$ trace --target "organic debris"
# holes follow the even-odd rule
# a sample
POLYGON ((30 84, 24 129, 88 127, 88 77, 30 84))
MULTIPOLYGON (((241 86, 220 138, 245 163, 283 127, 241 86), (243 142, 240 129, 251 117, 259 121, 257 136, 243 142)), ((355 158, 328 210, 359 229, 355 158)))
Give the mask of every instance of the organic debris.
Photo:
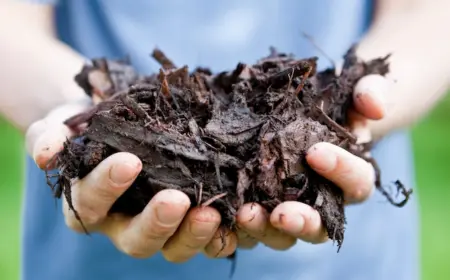
POLYGON ((353 102, 352 93, 356 82, 365 75, 388 73, 388 56, 366 62, 360 61, 355 54, 356 44, 345 54, 343 68, 339 74, 332 68, 317 72, 317 57, 301 59, 272 50, 270 55, 253 64, 238 63, 234 70, 213 74, 208 68, 198 68, 190 73, 187 66, 178 67, 160 50, 155 50, 152 55, 162 66, 159 72, 149 76, 140 75, 126 62, 94 58, 92 65, 86 65, 75 79, 88 95, 98 102, 89 110, 67 120, 65 124, 80 133, 67 141, 55 160, 59 171, 56 183, 51 183, 57 197, 64 194, 72 210, 76 213, 71 201, 71 179, 84 177, 104 159, 116 152, 131 152, 143 161, 143 169, 134 183, 113 205, 109 213, 139 214, 155 194, 164 189, 181 190, 191 198, 192 206, 209 205, 219 210, 222 216, 222 226, 235 230, 235 215, 239 207, 248 202, 261 203, 269 212, 282 201, 298 201, 310 205, 320 213, 329 236, 341 247, 344 237, 345 214, 343 193, 336 185, 314 172, 307 164, 305 158, 307 150, 313 145, 323 141, 335 144, 372 163, 376 170, 376 186, 395 206, 404 206, 410 194, 399 181, 395 183, 406 198, 398 204, 381 185, 380 172, 374 160, 367 156, 367 145, 357 143, 355 136, 350 133, 347 113, 353 102))

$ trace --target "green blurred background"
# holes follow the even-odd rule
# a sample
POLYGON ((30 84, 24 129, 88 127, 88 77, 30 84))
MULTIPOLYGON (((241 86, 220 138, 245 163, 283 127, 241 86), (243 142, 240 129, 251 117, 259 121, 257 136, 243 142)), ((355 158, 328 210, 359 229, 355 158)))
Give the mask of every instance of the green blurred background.
MULTIPOLYGON (((450 184, 450 169, 447 164, 450 159, 450 130, 448 126, 450 119, 450 96, 447 96, 435 110, 414 127, 413 132, 415 159, 417 182, 419 187, 418 191, 421 205, 421 211, 422 225, 421 229, 422 247, 423 279, 438 280, 450 279, 450 242, 446 241, 450 234, 450 222, 444 214, 450 212, 450 184)), ((20 251, 20 238, 19 234, 22 185, 23 145, 23 140, 20 134, 5 121, 0 119, 0 212, 2 217, 0 246, 0 280, 7 280, 20 279, 18 270, 20 251)))

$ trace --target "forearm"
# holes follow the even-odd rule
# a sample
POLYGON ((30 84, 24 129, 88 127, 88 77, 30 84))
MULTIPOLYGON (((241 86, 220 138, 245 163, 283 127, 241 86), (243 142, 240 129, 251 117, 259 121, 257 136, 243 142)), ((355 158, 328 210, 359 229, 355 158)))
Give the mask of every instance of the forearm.
POLYGON ((422 117, 444 96, 448 87, 450 72, 450 38, 445 30, 450 23, 447 13, 450 7, 447 1, 432 2, 420 1, 404 1, 409 5, 394 7, 382 11, 376 19, 371 29, 360 44, 358 52, 362 58, 369 59, 391 53, 389 78, 393 81, 392 86, 386 99, 386 116, 383 120, 370 122, 371 127, 375 138, 379 138, 393 130, 409 126, 422 117))
POLYGON ((84 94, 74 81, 74 76, 81 68, 85 61, 83 57, 56 39, 53 35, 51 19, 51 7, 37 6, 26 4, 14 4, 8 1, 0 1, 0 16, 2 20, 0 27, 0 75, 2 82, 0 93, 0 113, 8 119, 23 132, 31 123, 41 118, 52 109, 61 104, 78 99, 84 98, 84 94))

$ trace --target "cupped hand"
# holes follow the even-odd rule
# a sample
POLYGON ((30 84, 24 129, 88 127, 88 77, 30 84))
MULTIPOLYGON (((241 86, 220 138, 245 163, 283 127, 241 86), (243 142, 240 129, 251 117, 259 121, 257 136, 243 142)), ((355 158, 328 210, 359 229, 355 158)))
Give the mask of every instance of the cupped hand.
MULTIPOLYGON (((109 210, 113 204, 130 186, 142 169, 142 163, 137 157, 129 153, 120 152, 112 155, 100 163, 94 170, 81 180, 74 181, 71 190, 72 201, 74 208, 78 213, 86 229, 90 232, 98 232, 107 236, 119 250, 133 257, 140 258, 149 257, 160 251, 166 259, 173 262, 184 262, 200 252, 210 257, 224 257, 233 253, 236 247, 237 239, 235 234, 230 234, 219 228, 221 217, 217 210, 210 207, 203 207, 190 209, 190 199, 183 193, 176 190, 164 190, 156 194, 141 213, 134 217, 127 217, 118 214, 108 215, 109 210), (225 246, 223 249, 222 242, 225 237, 225 246)), ((51 158, 62 149, 64 141, 74 133, 63 124, 64 120, 86 109, 88 105, 85 103, 64 105, 51 112, 46 118, 35 123, 28 129, 26 137, 27 148, 29 153, 41 169, 46 169, 51 158)), ((63 211, 66 223, 70 228, 78 232, 83 232, 83 228, 75 216, 73 211, 69 210, 67 202, 63 195, 63 211)))
MULTIPOLYGON (((238 246, 245 248, 251 248, 260 242, 274 249, 283 250, 290 248, 299 240, 311 243, 322 243, 327 241, 328 237, 318 212, 308 205, 298 202, 290 201, 279 204, 270 214, 260 205, 252 203, 245 204, 238 212, 237 218, 240 229, 238 246)), ((346 203, 350 204, 363 202, 370 196, 374 188, 375 172, 371 164, 339 147, 323 141, 311 147, 307 152, 306 159, 311 168, 334 183, 343 190, 346 203)), ((381 120, 385 114, 384 98, 388 90, 388 80, 381 75, 368 75, 359 80, 354 89, 354 107, 349 114, 352 132, 357 136, 359 143, 366 143, 372 140, 367 120, 381 120)))
MULTIPOLYGON (((190 200, 184 193, 174 190, 165 190, 157 193, 140 214, 134 217, 126 217, 118 214, 108 215, 108 211, 116 200, 127 190, 141 170, 142 164, 136 156, 128 153, 116 153, 103 161, 89 174, 83 179, 74 181, 72 187, 72 202, 87 230, 91 232, 99 232, 107 236, 119 250, 131 256, 139 258, 149 257, 160 251, 167 260, 174 262, 184 262, 199 253, 203 253, 210 257, 224 257, 232 254, 238 246, 242 248, 251 248, 260 242, 272 248, 280 250, 288 249, 299 240, 315 243, 325 242, 328 238, 318 212, 308 205, 291 201, 282 203, 269 214, 259 205, 251 203, 245 205, 238 211, 237 218, 240 230, 235 234, 219 228, 221 220, 219 212, 211 207, 190 208, 190 200)), ((369 197, 373 190, 374 170, 367 162, 336 146, 326 143, 318 143, 309 149, 307 156, 308 163, 315 171, 332 181, 342 189, 348 203, 362 202, 369 197)), ((88 105, 84 103, 63 105, 54 110, 45 118, 35 123, 28 129, 26 137, 27 149, 39 168, 46 169, 49 161, 62 147, 67 138, 73 135, 73 131, 63 124, 64 120, 86 109, 88 105)), ((384 117, 384 97, 388 88, 386 79, 377 75, 370 75, 361 79, 355 87, 354 96, 355 107, 351 113, 352 128, 360 142, 369 142, 371 137, 367 124, 367 119, 378 120, 384 117)), ((63 208, 66 224, 78 233, 84 230, 70 209, 63 195, 63 208)))

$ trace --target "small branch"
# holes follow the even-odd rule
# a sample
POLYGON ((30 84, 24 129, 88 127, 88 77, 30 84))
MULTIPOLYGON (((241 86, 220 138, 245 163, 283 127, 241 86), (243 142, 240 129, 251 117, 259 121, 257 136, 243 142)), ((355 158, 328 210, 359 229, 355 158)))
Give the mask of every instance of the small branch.
POLYGON ((202 198, 203 192, 203 183, 200 183, 199 185, 199 189, 198 198, 197 205, 201 205, 202 198))
POLYGON ((155 48, 152 54, 152 57, 166 70, 173 69, 177 68, 175 64, 159 49, 157 48, 155 48))
POLYGON ((179 83, 178 82, 180 79, 182 84, 186 86, 189 86, 189 71, 188 66, 184 66, 184 67, 177 69, 167 75, 167 79, 168 83, 173 84, 179 83))
POLYGON ((302 34, 313 46, 318 51, 330 62, 334 69, 336 69, 336 64, 334 60, 328 55, 327 55, 325 51, 319 47, 310 35, 304 32, 302 32, 302 34))
POLYGON ((333 120, 327 115, 325 113, 320 107, 316 106, 314 106, 314 107, 319 114, 323 117, 325 123, 331 127, 336 133, 341 134, 341 136, 348 138, 349 140, 352 144, 356 144, 357 140, 357 138, 349 132, 343 127, 337 123, 333 120))
POLYGON ((271 85, 272 89, 278 89, 283 87, 288 84, 291 79, 307 74, 309 75, 313 74, 316 66, 316 61, 314 57, 313 59, 309 59, 301 60, 295 65, 277 73, 267 78, 267 84, 271 85))
POLYGON ((307 65, 307 69, 306 73, 303 74, 301 82, 296 89, 295 94, 297 97, 303 88, 305 83, 305 82, 310 75, 313 68, 309 65, 308 67, 307 65))
POLYGON ((167 98, 171 98, 171 95, 167 79, 166 80, 166 75, 163 70, 164 69, 160 69, 158 77, 161 83, 161 90, 165 97, 167 98))
POLYGON ((227 192, 220 194, 214 196, 206 201, 202 204, 202 207, 206 207, 210 205, 215 201, 224 197, 227 195, 227 192))
POLYGON ((128 96, 130 95, 122 95, 120 99, 127 108, 132 111, 135 115, 143 120, 144 120, 145 123, 148 124, 152 122, 152 119, 144 109, 135 101, 128 96))

